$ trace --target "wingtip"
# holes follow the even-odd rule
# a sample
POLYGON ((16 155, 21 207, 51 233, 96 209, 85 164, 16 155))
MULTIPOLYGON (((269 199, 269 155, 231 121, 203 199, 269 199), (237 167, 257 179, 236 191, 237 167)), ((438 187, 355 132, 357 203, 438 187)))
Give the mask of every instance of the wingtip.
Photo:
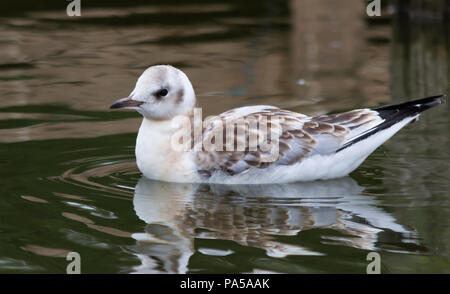
POLYGON ((429 99, 431 100, 430 107, 434 106, 447 103, 445 102, 447 101, 443 98, 446 98, 446 94, 439 94, 441 95, 432 96, 427 99, 429 99))

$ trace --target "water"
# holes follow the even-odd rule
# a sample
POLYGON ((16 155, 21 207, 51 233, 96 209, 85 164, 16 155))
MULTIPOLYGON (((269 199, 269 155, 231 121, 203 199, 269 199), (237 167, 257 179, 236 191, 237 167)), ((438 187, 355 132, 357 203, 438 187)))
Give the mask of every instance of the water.
POLYGON ((140 116, 132 112, 110 112, 107 107, 114 101, 129 94, 138 75, 151 64, 171 63, 186 72, 193 83, 205 116, 242 105, 269 104, 309 114, 320 114, 396 102, 441 93, 449 93, 449 34, 444 25, 385 18, 374 20, 364 18, 363 1, 356 0, 344 7, 329 1, 254 1, 184 1, 183 6, 172 0, 163 5, 112 1, 82 5, 82 17, 75 19, 67 17, 61 1, 47 1, 31 7, 18 0, 2 6, 0 18, 0 180, 0 273, 65 273, 68 262, 64 257, 73 250, 81 255, 81 270, 85 273, 183 272, 204 273, 274 272, 279 273, 365 273, 368 252, 380 252, 383 273, 450 273, 449 191, 450 175, 448 103, 428 112, 415 124, 403 130, 366 160, 350 177, 328 181, 282 185, 236 186, 175 184, 156 182, 142 178, 135 164, 134 145, 140 116))

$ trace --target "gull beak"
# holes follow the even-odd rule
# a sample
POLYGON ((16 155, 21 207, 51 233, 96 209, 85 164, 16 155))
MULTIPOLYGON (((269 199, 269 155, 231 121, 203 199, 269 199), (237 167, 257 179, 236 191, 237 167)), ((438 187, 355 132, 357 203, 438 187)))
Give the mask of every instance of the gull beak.
POLYGON ((127 108, 132 108, 140 106, 144 102, 134 100, 133 101, 131 97, 126 97, 128 98, 123 98, 116 101, 110 106, 110 109, 127 108))

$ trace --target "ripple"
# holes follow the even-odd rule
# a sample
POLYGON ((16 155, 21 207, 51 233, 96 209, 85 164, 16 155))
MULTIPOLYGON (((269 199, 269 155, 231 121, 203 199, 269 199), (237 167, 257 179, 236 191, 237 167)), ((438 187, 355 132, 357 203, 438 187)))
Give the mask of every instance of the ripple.
MULTIPOLYGON (((60 175, 47 178, 52 181, 67 184, 89 190, 98 193, 103 196, 119 198, 125 198, 129 199, 133 195, 134 187, 134 183, 138 180, 140 176, 134 160, 130 156, 122 155, 111 155, 107 156, 93 156, 75 159, 64 164, 70 167, 60 175)), ((74 199, 80 199, 80 196, 67 194, 59 192, 59 196, 74 199)), ((102 217, 110 218, 113 216, 102 213, 102 217)))
POLYGON ((12 258, 5 257, 0 259, 0 267, 1 271, 6 272, 7 270, 10 274, 12 270, 13 271, 25 271, 30 272, 42 270, 43 268, 39 266, 33 265, 31 265, 27 262, 23 260, 20 260, 12 258))

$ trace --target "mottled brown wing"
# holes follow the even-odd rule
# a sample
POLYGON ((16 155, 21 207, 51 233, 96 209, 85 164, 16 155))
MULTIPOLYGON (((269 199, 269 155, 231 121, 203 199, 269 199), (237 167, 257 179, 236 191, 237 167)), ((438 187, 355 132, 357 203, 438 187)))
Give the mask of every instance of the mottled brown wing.
POLYGON ((205 177, 209 177, 215 172, 220 171, 229 175, 239 174, 254 168, 262 169, 274 165, 293 165, 314 154, 328 154, 335 151, 346 141, 353 130, 359 129, 368 124, 374 119, 371 111, 366 109, 333 115, 326 115, 313 118, 300 114, 268 106, 253 106, 233 109, 207 121, 203 133, 203 140, 204 146, 211 142, 217 145, 223 146, 223 150, 213 150, 205 148, 195 154, 199 174, 205 177), (276 137, 272 148, 262 148, 267 146, 257 143, 255 148, 255 141, 251 139, 266 135, 271 143, 271 130, 278 134, 278 145, 276 145, 276 137), (267 130, 253 127, 251 121, 267 122, 267 130), (227 130, 234 135, 233 140, 227 144, 226 135, 227 130))
POLYGON ((312 118, 311 122, 328 123, 343 128, 347 130, 347 134, 345 135, 344 140, 341 144, 342 145, 356 137, 371 129, 383 121, 378 112, 373 110, 367 109, 359 109, 346 112, 329 115, 324 115, 312 118))

